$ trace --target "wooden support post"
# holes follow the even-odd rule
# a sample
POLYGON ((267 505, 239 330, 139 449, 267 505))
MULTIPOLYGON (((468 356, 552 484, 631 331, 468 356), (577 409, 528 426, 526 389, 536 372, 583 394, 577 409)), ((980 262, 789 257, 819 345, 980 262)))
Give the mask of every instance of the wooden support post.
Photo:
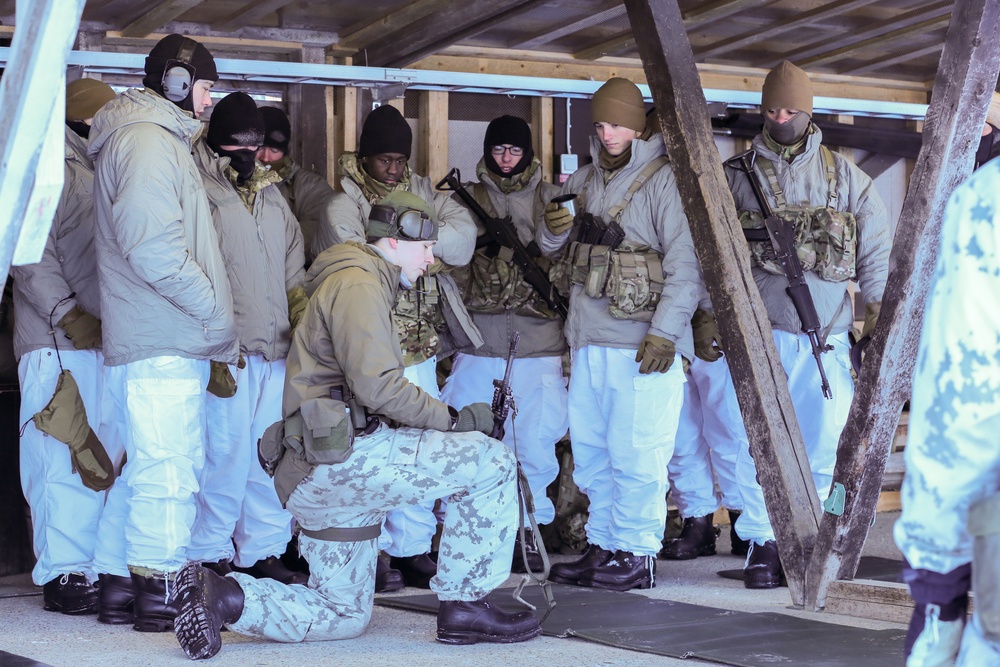
MULTIPOLYGON (((335 156, 356 150, 357 142, 358 108, 357 89, 353 87, 339 87, 334 90, 336 114, 333 145, 335 156)), ((335 189, 340 189, 340 177, 335 170, 328 174, 328 179, 333 185, 335 189)))
POLYGON ((449 167, 448 144, 448 93, 439 91, 421 91, 419 101, 418 140, 418 153, 421 159, 416 172, 428 177, 435 183, 447 174, 449 167))
POLYGON ((553 97, 533 97, 531 101, 532 105, 532 117, 531 121, 534 153, 541 163, 543 176, 543 180, 549 183, 553 182, 554 168, 554 110, 553 97))
POLYGON ((890 261, 891 270, 882 304, 881 316, 865 358, 853 404, 839 443, 834 482, 846 486, 845 510, 841 516, 824 514, 807 576, 807 608, 822 609, 832 580, 853 578, 872 519, 903 402, 909 397, 924 310, 939 249, 941 224, 945 205, 954 188, 969 175, 1000 66, 1000 40, 993 39, 1000 31, 1000 0, 957 0, 937 74, 923 134, 923 143, 900 216, 907 221, 906 234, 896 238, 890 261))
MULTIPOLYGON (((289 115, 292 120, 292 139, 290 149, 293 158, 305 169, 319 174, 328 180, 331 174, 330 165, 335 163, 336 158, 331 139, 333 132, 333 95, 323 86, 312 84, 291 84, 289 88, 289 115)), ((303 46, 301 53, 301 62, 326 64, 325 48, 318 46, 303 46)))
POLYGON ((768 315, 751 275, 749 253, 711 132, 706 101, 676 0, 625 0, 625 4, 664 133, 664 138, 692 232, 695 247, 718 321, 770 517, 794 604, 803 603, 805 570, 818 526, 819 502, 790 397, 785 376, 773 339, 768 315))

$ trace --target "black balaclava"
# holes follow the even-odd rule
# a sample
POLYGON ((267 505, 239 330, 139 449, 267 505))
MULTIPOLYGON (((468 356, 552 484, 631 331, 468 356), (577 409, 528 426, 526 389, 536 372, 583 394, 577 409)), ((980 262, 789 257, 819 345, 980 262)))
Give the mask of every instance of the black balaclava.
POLYGON ((262 146, 272 148, 287 154, 290 140, 290 123, 286 113, 277 107, 259 107, 264 126, 264 137, 262 146))
MULTIPOLYGON (((195 81, 200 80, 218 81, 219 78, 213 56, 205 46, 191 39, 178 34, 171 34, 160 40, 153 48, 145 61, 145 76, 143 80, 143 86, 166 98, 162 85, 164 74, 167 69, 168 64, 179 63, 191 73, 190 85, 192 90, 195 81), (186 46, 190 51, 190 56, 182 60, 177 60, 186 46)), ((189 113, 194 111, 192 97, 190 93, 182 100, 173 103, 189 113)))
POLYGON ((67 120, 66 125, 79 136, 85 139, 89 139, 89 134, 91 126, 83 121, 77 120, 67 120))
POLYGON ((508 115, 503 115, 491 121, 487 128, 484 139, 484 161, 488 170, 503 178, 510 178, 525 171, 531 164, 534 157, 530 127, 523 119, 508 115), (509 173, 503 173, 491 152, 491 147, 506 144, 522 148, 524 152, 523 157, 509 173))
POLYGON ((234 92, 222 99, 215 107, 211 115, 206 140, 207 144, 218 154, 230 158, 230 165, 238 174, 238 182, 242 184, 252 176, 256 163, 256 148, 261 146, 264 140, 264 124, 259 111, 253 99, 244 92, 234 92), (237 146, 252 146, 254 149, 222 150, 222 145, 237 146))

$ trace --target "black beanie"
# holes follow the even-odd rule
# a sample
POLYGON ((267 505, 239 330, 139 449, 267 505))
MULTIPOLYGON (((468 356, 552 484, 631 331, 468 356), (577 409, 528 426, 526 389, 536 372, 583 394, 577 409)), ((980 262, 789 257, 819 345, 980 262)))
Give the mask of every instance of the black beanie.
POLYGON ((509 115, 503 115, 490 122, 487 128, 484 139, 484 160, 487 168, 492 172, 503 177, 509 177, 521 173, 528 168, 532 162, 534 156, 533 152, 531 131, 528 125, 523 119, 509 115), (509 173, 503 173, 491 152, 491 147, 506 144, 521 148, 525 151, 523 157, 509 173))
POLYGON ((362 158, 387 153, 404 154, 408 159, 411 153, 412 133, 410 127, 402 115, 395 107, 386 104, 378 107, 371 112, 365 120, 362 128, 357 155, 362 158))
POLYGON ((272 148, 287 154, 290 140, 290 123, 286 114, 278 107, 258 107, 263 121, 264 133, 262 146, 272 148))
POLYGON ((262 146, 264 139, 264 124, 259 111, 254 101, 247 93, 235 92, 228 95, 216 104, 210 118, 206 140, 214 150, 223 145, 242 146, 262 146))
POLYGON ((178 34, 171 34, 160 40, 153 48, 145 61, 145 76, 142 83, 145 87, 163 95, 162 84, 163 76, 169 61, 178 59, 179 53, 188 42, 194 42, 194 47, 190 57, 182 61, 195 70, 191 84, 198 80, 218 81, 219 77, 217 71, 214 58, 207 48, 200 43, 178 34))

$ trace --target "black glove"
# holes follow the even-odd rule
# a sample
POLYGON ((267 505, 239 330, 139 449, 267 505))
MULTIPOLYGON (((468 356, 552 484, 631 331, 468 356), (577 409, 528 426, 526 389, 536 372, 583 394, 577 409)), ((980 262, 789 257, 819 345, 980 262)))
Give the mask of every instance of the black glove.
POLYGON ((493 425, 493 413, 490 405, 484 402, 477 402, 466 406, 456 413, 452 407, 452 424, 451 431, 462 432, 481 431, 488 436, 492 431, 493 425))

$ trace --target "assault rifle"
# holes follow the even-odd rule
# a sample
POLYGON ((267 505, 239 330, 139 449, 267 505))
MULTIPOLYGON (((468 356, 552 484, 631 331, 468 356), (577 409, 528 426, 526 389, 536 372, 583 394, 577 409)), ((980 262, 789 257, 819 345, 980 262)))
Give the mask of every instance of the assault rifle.
MULTIPOLYGON (((512 336, 503 379, 493 379, 494 393, 491 407, 494 418, 493 429, 490 436, 501 441, 505 434, 504 425, 513 404, 512 390, 510 384, 513 362, 516 356, 520 333, 516 330, 512 336)), ((514 409, 516 416, 516 405, 514 409)))
POLYGON ((536 243, 532 240, 526 248, 520 241, 509 216, 502 218, 491 217, 461 183, 461 174, 457 168, 453 168, 437 185, 437 189, 445 191, 454 191, 465 204, 482 222, 497 244, 503 248, 509 248, 513 253, 513 262, 521 268, 524 280, 541 296, 549 307, 565 319, 568 313, 566 301, 550 282, 545 274, 534 260, 542 255, 536 243))
POLYGON ((825 398, 832 399, 832 393, 821 358, 823 352, 833 350, 832 346, 820 340, 820 324, 818 315, 805 278, 803 269, 795 247, 795 232, 792 226, 776 216, 768 203, 757 175, 753 169, 757 152, 752 149, 728 160, 725 164, 746 174, 764 219, 766 235, 759 230, 745 229, 744 234, 749 242, 770 242, 789 284, 786 291, 800 319, 803 332, 808 336, 821 378, 821 387, 825 398))

